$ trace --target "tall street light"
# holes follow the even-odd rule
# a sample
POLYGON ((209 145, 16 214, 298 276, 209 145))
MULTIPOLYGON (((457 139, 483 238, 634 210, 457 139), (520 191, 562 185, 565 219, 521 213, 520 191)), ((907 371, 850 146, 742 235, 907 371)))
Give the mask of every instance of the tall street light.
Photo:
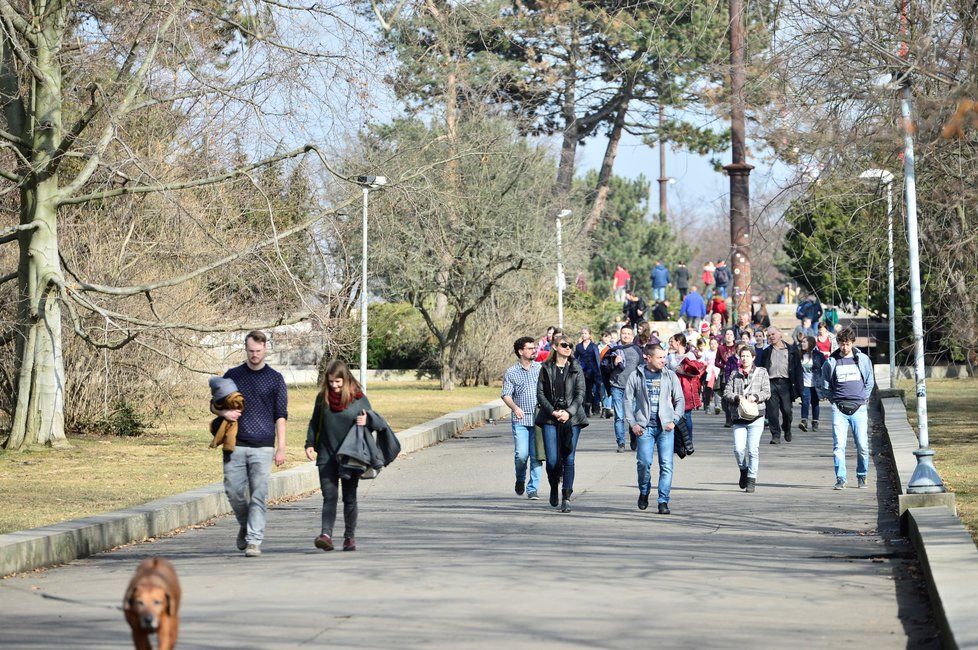
POLYGON ((558 326, 563 330, 564 322, 563 295, 565 284, 565 280, 562 253, 562 219, 570 216, 573 212, 569 209, 565 209, 560 211, 556 217, 557 255, 558 260, 557 265, 557 274, 556 281, 558 293, 558 326))
POLYGON ((909 482, 907 492, 911 494, 942 493, 947 491, 933 463, 934 452, 929 446, 925 373, 924 340, 922 315, 921 281, 919 263, 919 247, 912 118, 910 78, 908 74, 902 79, 901 110, 904 133, 904 177, 906 212, 906 226, 908 242, 911 292, 911 300, 915 358, 915 377, 917 404, 919 448, 914 453, 917 458, 917 464, 909 482))
POLYGON ((893 223, 892 187, 894 177, 891 172, 881 169, 869 169, 860 174, 859 179, 876 181, 885 185, 886 189, 888 228, 888 312, 890 389, 894 388, 896 376, 895 363, 895 295, 894 268, 893 223))
POLYGON ((362 243, 361 307, 361 328, 359 381, 362 388, 366 388, 368 326, 367 306, 368 240, 368 199, 369 191, 387 184, 386 176, 358 176, 355 181, 361 186, 363 194, 362 243))

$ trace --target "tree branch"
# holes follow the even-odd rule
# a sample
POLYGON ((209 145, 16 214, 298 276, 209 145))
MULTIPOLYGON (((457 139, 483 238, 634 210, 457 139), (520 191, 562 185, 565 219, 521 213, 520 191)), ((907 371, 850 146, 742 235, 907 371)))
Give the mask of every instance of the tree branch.
POLYGON ((137 286, 125 287, 116 287, 80 282, 77 286, 80 291, 100 293, 108 295, 121 296, 131 296, 181 284, 257 251, 264 247, 272 245, 284 238, 306 229, 326 216, 335 213, 354 202, 356 198, 351 198, 332 209, 285 230, 279 232, 274 236, 238 252, 179 276, 160 281, 137 286))
POLYGON ((26 19, 12 6, 8 0, 0 0, 0 16, 26 40, 35 48, 37 44, 36 33, 30 22, 26 19))
POLYGON ((32 222, 9 227, 0 231, 0 244, 7 243, 16 239, 22 231, 34 230, 42 225, 42 221, 32 221, 32 222))

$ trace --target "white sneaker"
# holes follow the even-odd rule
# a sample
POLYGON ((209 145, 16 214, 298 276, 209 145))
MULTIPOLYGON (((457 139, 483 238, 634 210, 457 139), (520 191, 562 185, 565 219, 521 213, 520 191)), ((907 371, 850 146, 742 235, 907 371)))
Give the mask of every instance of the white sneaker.
POLYGON ((261 550, 259 545, 255 544, 248 544, 244 554, 246 558, 247 557, 257 557, 261 555, 261 550))

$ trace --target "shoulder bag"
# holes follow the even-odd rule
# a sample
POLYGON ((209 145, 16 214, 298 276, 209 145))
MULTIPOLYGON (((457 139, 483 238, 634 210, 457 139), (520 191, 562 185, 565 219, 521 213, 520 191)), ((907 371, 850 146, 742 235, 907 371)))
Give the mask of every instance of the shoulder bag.
POLYGON ((746 399, 751 387, 753 377, 753 373, 744 389, 744 393, 738 401, 737 410, 738 419, 749 421, 753 421, 759 417, 759 407, 757 403, 746 399))

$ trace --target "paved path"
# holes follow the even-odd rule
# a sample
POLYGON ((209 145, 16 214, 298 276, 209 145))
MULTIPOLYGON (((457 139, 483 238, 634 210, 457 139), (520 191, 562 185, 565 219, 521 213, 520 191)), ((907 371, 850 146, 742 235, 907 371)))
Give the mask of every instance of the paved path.
POLYGON ((116 607, 136 563, 151 554, 171 558, 183 585, 181 648, 355 647, 359 648, 722 647, 938 647, 928 605, 910 546, 898 538, 885 462, 876 457, 870 476, 874 489, 834 492, 830 433, 800 434, 793 443, 775 447, 762 440, 759 490, 751 496, 736 489, 737 471, 719 417, 697 414, 697 454, 679 463, 669 516, 637 511, 634 455, 614 453, 610 421, 598 421, 584 432, 578 452, 575 509, 568 516, 552 511, 545 500, 531 502, 512 494, 512 445, 508 422, 487 427, 398 461, 362 491, 358 553, 323 553, 313 548, 321 503, 318 495, 274 507, 262 558, 246 559, 232 550, 236 528, 230 517, 174 537, 129 547, 65 566, 0 582, 0 648, 127 648, 128 629, 116 607))

